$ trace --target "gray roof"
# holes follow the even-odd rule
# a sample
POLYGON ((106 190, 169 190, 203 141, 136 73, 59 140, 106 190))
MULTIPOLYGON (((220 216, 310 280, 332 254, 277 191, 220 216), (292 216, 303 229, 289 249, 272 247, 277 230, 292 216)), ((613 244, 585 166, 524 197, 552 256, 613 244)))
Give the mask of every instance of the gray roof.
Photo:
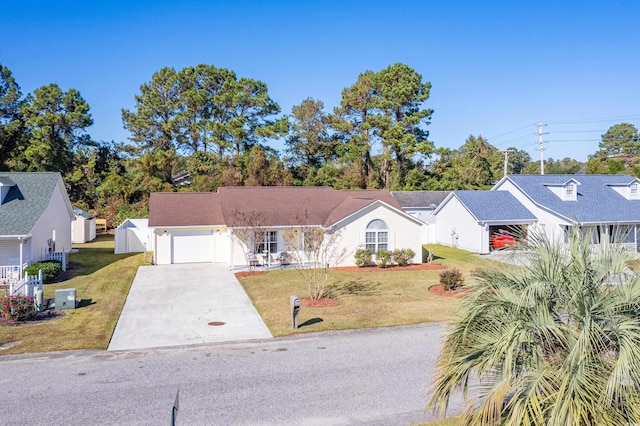
POLYGON ((640 222, 640 200, 629 200, 612 189, 611 185, 627 186, 637 178, 627 175, 509 175, 505 178, 510 180, 537 204, 579 223, 640 222), (564 201, 544 185, 562 185, 571 179, 579 182, 576 201, 564 201))
POLYGON ((92 214, 81 209, 76 207, 73 207, 73 210, 77 217, 78 216, 79 216, 89 220, 94 218, 94 216, 92 214))
POLYGON ((502 222, 506 221, 519 222, 526 222, 535 221, 536 217, 525 207, 510 193, 506 191, 464 190, 453 191, 453 193, 479 222, 502 222))
POLYGON ((16 184, 9 178, 4 176, 0 176, 0 184, 2 184, 8 186, 13 186, 16 184))
POLYGON ((21 236, 29 234, 42 214, 46 210, 61 174, 56 172, 30 173, 18 173, 0 172, 0 179, 8 179, 16 184, 10 188, 0 207, 0 235, 21 236))
POLYGON ((403 208, 428 208, 433 204, 438 205, 449 195, 451 191, 392 191, 391 193, 393 196, 403 208))

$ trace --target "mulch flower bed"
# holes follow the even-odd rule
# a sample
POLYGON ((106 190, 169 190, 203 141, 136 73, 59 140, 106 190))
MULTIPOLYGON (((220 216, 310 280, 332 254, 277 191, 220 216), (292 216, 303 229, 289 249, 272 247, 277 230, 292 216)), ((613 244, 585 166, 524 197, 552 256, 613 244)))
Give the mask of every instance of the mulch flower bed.
POLYGON ((237 278, 241 278, 250 276, 266 274, 269 271, 243 271, 239 272, 236 272, 235 275, 237 278))
POLYGON ((462 297, 468 293, 468 289, 463 287, 455 290, 445 290, 443 285, 434 285, 428 288, 430 293, 435 294, 441 296, 458 298, 462 297))
POLYGON ((405 266, 390 266, 386 268, 381 268, 375 265, 362 267, 354 266, 336 267, 335 269, 339 271, 350 272, 375 272, 398 271, 406 271, 429 270, 437 270, 446 269, 446 266, 435 264, 421 263, 423 264, 412 264, 405 266))
POLYGON ((309 298, 302 298, 301 303, 302 307, 312 307, 310 308, 319 307, 330 307, 339 306, 340 302, 334 299, 324 298, 316 300, 309 298))
POLYGON ((29 316, 29 318, 23 321, 14 321, 8 320, 5 322, 0 322, 0 325, 5 326, 16 326, 32 324, 36 324, 51 320, 57 319, 65 316, 66 312, 62 311, 50 310, 45 310, 47 311, 35 312, 29 316))

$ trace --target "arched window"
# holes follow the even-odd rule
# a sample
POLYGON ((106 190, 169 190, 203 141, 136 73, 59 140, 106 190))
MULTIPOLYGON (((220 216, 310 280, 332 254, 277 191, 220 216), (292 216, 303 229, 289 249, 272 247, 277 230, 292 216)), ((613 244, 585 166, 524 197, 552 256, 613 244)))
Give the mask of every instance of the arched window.
POLYGON ((375 219, 368 224, 366 230, 365 247, 375 253, 375 252, 379 250, 388 250, 388 244, 389 242, 387 225, 383 220, 375 219))

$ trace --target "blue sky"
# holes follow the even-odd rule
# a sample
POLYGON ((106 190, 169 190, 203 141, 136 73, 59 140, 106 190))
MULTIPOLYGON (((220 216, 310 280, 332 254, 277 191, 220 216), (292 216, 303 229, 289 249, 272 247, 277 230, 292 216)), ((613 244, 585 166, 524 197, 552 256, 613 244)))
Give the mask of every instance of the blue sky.
POLYGON ((338 105, 342 89, 353 84, 361 71, 381 69, 398 61, 411 66, 433 85, 427 106, 435 110, 428 129, 437 147, 459 148, 469 135, 482 135, 499 148, 514 147, 528 151, 534 160, 539 159, 536 122, 544 122, 545 158, 570 157, 582 161, 597 150, 600 137, 613 123, 628 122, 640 128, 640 24, 640 1, 449 2, 417 1, 140 1, 0 1, 0 63, 10 69, 25 95, 48 83, 78 90, 89 103, 95 123, 89 131, 95 140, 125 141, 130 134, 122 127, 121 108, 132 109, 141 84, 150 80, 153 73, 166 66, 178 69, 203 63, 234 70, 238 76, 263 80, 284 114, 308 96, 323 101, 328 112, 338 105))

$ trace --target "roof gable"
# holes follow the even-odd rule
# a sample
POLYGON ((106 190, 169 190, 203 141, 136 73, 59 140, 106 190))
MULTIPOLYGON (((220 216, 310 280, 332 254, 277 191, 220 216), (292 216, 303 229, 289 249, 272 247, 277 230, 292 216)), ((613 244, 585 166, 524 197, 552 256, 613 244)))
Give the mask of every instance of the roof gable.
POLYGON ((538 219, 510 193, 506 191, 490 191, 474 190, 462 191, 452 191, 452 193, 437 209, 433 214, 438 214, 449 200, 454 197, 458 199, 463 205, 478 222, 501 222, 505 221, 522 222, 532 222, 538 219))
MULTIPOLYGON (((18 173, 0 172, 0 178, 4 185, 8 182, 13 182, 0 205, 0 235, 25 236, 29 234, 50 203, 53 193, 60 184, 61 180, 60 174, 56 172, 28 173, 18 173)), ((68 207, 71 221, 73 214, 70 203, 68 207)), ((69 204, 67 196, 66 201, 69 204)))

